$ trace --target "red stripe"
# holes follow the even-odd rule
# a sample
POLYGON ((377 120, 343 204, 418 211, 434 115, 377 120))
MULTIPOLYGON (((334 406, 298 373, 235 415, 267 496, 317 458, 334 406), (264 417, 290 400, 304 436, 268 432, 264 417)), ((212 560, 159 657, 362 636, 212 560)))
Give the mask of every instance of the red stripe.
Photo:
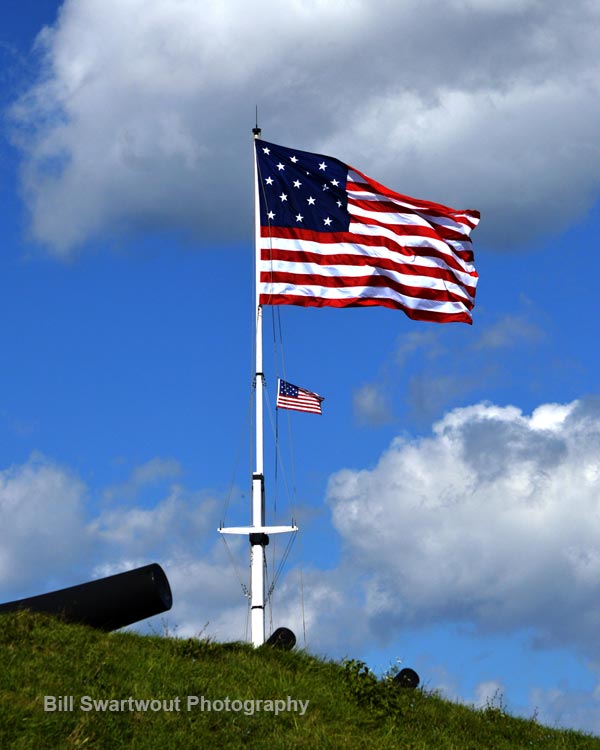
MULTIPOLYGON (((321 232, 291 227, 261 227, 261 236, 273 241, 279 238, 303 241, 304 240, 310 241, 320 244, 332 244, 345 243, 365 247, 383 247, 393 252, 409 257, 414 258, 418 256, 436 258, 443 261, 449 267, 476 277, 478 274, 467 272, 454 256, 458 257, 468 263, 473 262, 473 254, 469 251, 457 251, 450 247, 447 253, 432 247, 423 248, 404 245, 397 241, 387 237, 355 234, 350 232, 321 232)), ((271 250, 263 245, 264 249, 271 250)))
POLYGON ((444 313, 428 310, 410 308, 392 299, 386 298, 381 299, 357 298, 337 300, 315 297, 301 297, 293 295, 268 295, 260 294, 260 305, 281 305, 286 304, 310 307, 333 307, 340 308, 362 306, 382 306, 403 311, 410 319, 442 323, 449 322, 464 322, 472 325, 471 317, 467 312, 455 313, 444 313))
MULTIPOLYGON (((277 248, 267 250, 263 248, 261 252, 261 260, 268 262, 275 261, 282 261, 292 263, 310 263, 322 266, 348 266, 359 267, 363 266, 392 271, 409 276, 425 276, 445 280, 465 288, 471 296, 475 296, 476 285, 469 285, 459 278, 448 268, 421 266, 417 261, 413 263, 400 263, 388 258, 348 254, 329 254, 325 255, 315 252, 288 250, 277 248)), ((463 271, 463 273, 476 277, 476 273, 463 271)))
MULTIPOLYGON (((472 228, 476 227, 480 219, 480 212, 472 209, 464 210, 460 210, 451 208, 442 204, 413 198, 396 192, 368 177, 357 169, 351 166, 350 169, 359 175, 363 179, 365 184, 369 187, 371 192, 390 197, 405 202, 419 210, 425 211, 430 214, 440 216, 450 216, 456 221, 472 228)), ((348 190, 357 190, 364 189, 363 183, 352 182, 349 176, 346 188, 348 190)))
POLYGON ((288 395, 284 394, 279 394, 277 399, 283 400, 287 400, 293 403, 314 404, 318 405, 321 399, 315 395, 306 395, 299 391, 299 395, 295 396, 288 395))
POLYGON ((465 297, 448 290, 441 290, 410 286, 392 279, 386 276, 368 275, 361 277, 344 277, 325 275, 288 273, 282 272, 261 272, 261 282, 268 283, 288 283, 296 286, 315 285, 330 288, 343 288, 362 287, 385 288, 391 289, 405 296, 420 299, 434 300, 440 302, 459 302, 469 309, 473 309, 473 302, 465 297))
MULTIPOLYGON (((383 223, 393 229, 398 229, 398 233, 425 236, 440 237, 445 240, 470 241, 468 232, 464 232, 433 222, 435 229, 430 226, 415 225, 410 223, 402 224, 383 223)), ((369 211, 396 215, 409 214, 421 217, 426 221, 431 222, 430 216, 424 216, 425 212, 411 209, 404 209, 393 202, 360 200, 350 198, 347 204, 369 211)), ((355 215, 350 212, 355 219, 364 223, 370 223, 365 217, 355 215)), ((458 223, 454 216, 447 215, 443 217, 458 223)))
POLYGON ((286 408, 314 413, 322 413, 321 407, 319 402, 308 402, 298 403, 298 400, 291 397, 278 396, 276 406, 280 408, 286 408))
MULTIPOLYGON (((447 240, 456 240, 470 243, 470 239, 457 235, 453 237, 447 237, 432 227, 416 226, 408 224, 393 224, 373 218, 366 219, 363 217, 351 215, 355 223, 362 224, 372 227, 381 227, 394 234, 400 238, 405 236, 415 236, 438 240, 444 243, 450 252, 468 262, 472 261, 473 255, 471 251, 465 250, 458 250, 448 244, 447 240)), ((407 242, 406 247, 413 248, 413 252, 425 255, 429 253, 430 248, 407 242)), ((402 244, 399 238, 397 243, 402 244)))

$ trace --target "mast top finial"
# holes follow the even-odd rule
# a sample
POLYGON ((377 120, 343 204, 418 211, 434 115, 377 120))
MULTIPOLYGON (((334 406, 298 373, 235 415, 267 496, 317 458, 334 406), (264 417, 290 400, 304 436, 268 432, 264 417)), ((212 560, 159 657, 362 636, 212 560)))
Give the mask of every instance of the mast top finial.
POLYGON ((253 127, 252 132, 255 138, 256 138, 260 137, 261 133, 261 128, 259 128, 258 123, 258 107, 256 104, 256 124, 254 128, 253 127))

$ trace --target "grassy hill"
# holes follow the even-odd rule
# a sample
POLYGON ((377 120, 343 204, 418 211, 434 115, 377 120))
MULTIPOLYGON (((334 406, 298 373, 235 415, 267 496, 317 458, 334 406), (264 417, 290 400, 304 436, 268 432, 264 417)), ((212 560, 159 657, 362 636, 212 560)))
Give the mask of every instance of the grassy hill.
POLYGON ((221 748, 267 748, 274 750, 297 748, 400 748, 404 750, 499 750, 585 748, 600 750, 600 739, 574 732, 552 730, 527 720, 511 718, 498 706, 475 711, 421 690, 400 689, 389 680, 378 680, 359 662, 340 664, 322 661, 301 652, 283 652, 268 647, 256 650, 244 644, 218 644, 208 641, 120 633, 108 634, 23 612, 0 616, 0 646, 3 654, 0 675, 0 748, 14 750, 68 750, 81 747, 87 750, 187 750, 221 748))

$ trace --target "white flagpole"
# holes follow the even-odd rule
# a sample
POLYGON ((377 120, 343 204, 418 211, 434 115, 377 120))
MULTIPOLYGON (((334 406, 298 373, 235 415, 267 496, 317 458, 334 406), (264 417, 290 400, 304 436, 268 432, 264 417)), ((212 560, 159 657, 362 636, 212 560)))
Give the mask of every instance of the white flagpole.
POLYGON ((251 550, 250 561, 251 641, 256 648, 265 642, 265 566, 264 547, 269 545, 269 534, 289 533, 298 532, 298 527, 293 523, 289 526, 265 526, 264 446, 263 425, 263 396, 265 381, 263 371, 262 307, 260 303, 260 263, 261 257, 260 210, 256 148, 261 132, 257 125, 252 131, 254 138, 255 228, 255 292, 256 296, 255 365, 255 408, 256 412, 255 451, 255 469, 252 475, 252 512, 251 525, 247 527, 221 527, 217 530, 222 534, 248 534, 251 550))
MULTIPOLYGON (((255 254, 256 333, 255 344, 255 420, 256 424, 255 447, 255 470, 252 477, 252 527, 261 529, 265 524, 264 479, 263 397, 264 381, 263 366, 262 307, 260 303, 260 210, 258 184, 257 163, 255 150, 261 131, 257 126, 253 128, 254 178, 255 254)), ((265 539, 264 534, 255 533, 250 535, 251 553, 251 638, 254 646, 263 645, 265 638, 264 607, 264 545, 265 539)))

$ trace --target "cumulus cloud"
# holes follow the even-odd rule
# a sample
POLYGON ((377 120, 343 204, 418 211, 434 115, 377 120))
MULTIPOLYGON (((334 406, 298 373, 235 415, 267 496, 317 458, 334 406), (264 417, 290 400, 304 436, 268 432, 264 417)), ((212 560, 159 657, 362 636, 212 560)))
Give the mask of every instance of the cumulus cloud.
POLYGON ((83 483, 71 472, 48 461, 43 456, 34 455, 27 463, 0 471, 0 583, 4 597, 19 596, 17 592, 25 590, 28 595, 42 592, 30 590, 32 581, 49 576, 55 580, 68 575, 70 570, 86 560, 90 540, 84 522, 84 509, 86 489, 83 483))
MULTIPOLYGON (((600 556, 596 548, 600 525, 600 405, 592 399, 565 404, 543 404, 527 416, 515 407, 478 404, 448 412, 434 427, 430 437, 397 437, 373 469, 344 469, 331 476, 327 497, 334 526, 343 541, 343 557, 338 567, 328 571, 307 569, 304 574, 305 615, 311 648, 334 654, 365 642, 383 643, 400 628, 445 623, 468 623, 486 633, 528 630, 540 647, 560 645, 578 649, 597 662, 599 657, 596 635, 600 594, 600 556)), ((6 600, 74 583, 155 561, 163 564, 174 588, 175 607, 168 617, 184 634, 195 635, 209 622, 209 633, 223 639, 244 637, 247 605, 242 594, 247 581, 246 546, 238 539, 228 540, 236 569, 216 532, 221 504, 211 495, 192 492, 175 482, 155 502, 140 504, 110 502, 91 517, 84 510, 88 489, 71 471, 37 455, 25 464, 0 472, 0 513, 2 520, 0 579, 6 600)), ((302 633, 300 570, 291 568, 275 592, 277 621, 302 633)), ((177 467, 157 458, 131 475, 153 478, 177 467)))
POLYGON ((476 235, 503 248, 525 242, 537 233, 553 232, 582 215, 597 197, 600 156, 595 142, 600 120, 596 29, 600 11, 592 0, 569 3, 505 0, 406 1, 366 0, 260 1, 250 9, 239 0, 197 2, 180 0, 65 0, 55 25, 39 35, 40 73, 12 108, 15 141, 23 151, 22 182, 34 238, 64 258, 95 235, 157 227, 192 233, 198 242, 235 241, 249 233, 251 202, 249 126, 257 102, 266 138, 336 155, 403 192, 484 212, 476 235))
POLYGON ((600 588, 600 557, 596 548, 600 525, 600 409, 594 400, 561 404, 544 404, 527 416, 516 408, 482 404, 454 410, 434 425, 432 436, 418 439, 397 438, 372 470, 342 470, 331 477, 327 496, 335 526, 344 539, 346 554, 354 561, 356 577, 366 577, 365 593, 372 632, 385 639, 399 626, 445 622, 468 622, 485 633, 530 629, 539 645, 568 645, 598 658, 597 629, 600 588))

